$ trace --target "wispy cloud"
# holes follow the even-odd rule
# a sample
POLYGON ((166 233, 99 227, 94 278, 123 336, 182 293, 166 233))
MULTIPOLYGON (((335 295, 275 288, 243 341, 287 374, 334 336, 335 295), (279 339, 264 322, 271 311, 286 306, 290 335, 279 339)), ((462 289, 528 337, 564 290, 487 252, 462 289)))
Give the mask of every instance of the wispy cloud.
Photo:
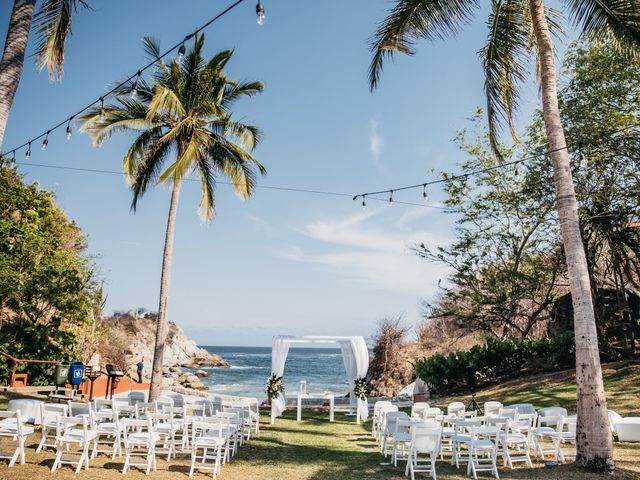
MULTIPOLYGON (((305 225, 299 232, 307 238, 314 241, 306 249, 296 245, 290 245, 279 255, 292 261, 305 262, 320 265, 342 276, 344 280, 357 286, 398 292, 423 297, 433 294, 437 287, 438 279, 444 277, 446 272, 443 267, 421 261, 409 248, 418 243, 437 245, 445 244, 447 239, 421 229, 411 231, 385 222, 386 228, 382 229, 370 225, 385 209, 379 209, 351 215, 337 220, 316 220, 305 225)), ((411 221, 407 217, 402 223, 406 225, 411 221)))
POLYGON ((379 170, 383 169, 382 161, 381 160, 383 144, 384 142, 382 138, 378 133, 378 121, 374 119, 371 119, 369 129, 369 145, 370 153, 372 157, 375 167, 379 170))

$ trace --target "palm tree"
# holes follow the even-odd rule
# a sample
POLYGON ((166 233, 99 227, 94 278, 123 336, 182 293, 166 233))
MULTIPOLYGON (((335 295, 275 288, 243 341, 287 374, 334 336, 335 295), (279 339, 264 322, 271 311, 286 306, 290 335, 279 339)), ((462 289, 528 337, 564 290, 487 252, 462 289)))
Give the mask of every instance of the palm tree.
MULTIPOLYGON (((161 63, 154 72, 151 84, 142 79, 122 89, 113 104, 102 109, 100 105, 84 114, 82 129, 90 133, 95 145, 101 145, 117 132, 135 132, 137 136, 124 156, 123 169, 133 193, 131 209, 135 211, 141 198, 152 184, 170 184, 172 189, 163 255, 159 302, 150 394, 151 401, 161 392, 163 354, 167 328, 167 309, 176 215, 181 185, 192 172, 200 179, 201 191, 200 214, 205 221, 211 221, 214 215, 214 194, 217 176, 221 174, 228 178, 238 195, 244 200, 251 196, 256 184, 256 170, 264 175, 267 171, 250 153, 260 141, 260 132, 257 127, 233 121, 230 108, 240 97, 258 95, 264 89, 261 82, 239 82, 228 79, 223 69, 234 53, 230 50, 223 50, 206 62, 202 55, 204 36, 196 36, 193 47, 181 62, 174 59, 169 64, 161 63)), ((146 52, 151 59, 157 59, 160 53, 158 44, 150 39, 145 39, 146 52)))
POLYGON ((36 14, 34 15, 36 0, 14 0, 2 58, 0 62, 0 145, 1 147, 9 115, 22 73, 27 45, 31 30, 35 29, 37 36, 36 55, 38 64, 40 69, 47 69, 51 78, 62 78, 66 39, 71 32, 72 19, 79 7, 90 8, 86 0, 45 0, 36 14))
MULTIPOLYGON (((612 446, 598 348, 598 342, 588 267, 580 232, 578 212, 568 152, 558 104, 556 70, 552 35, 559 31, 559 12, 546 7, 543 0, 492 0, 488 23, 489 35, 480 53, 484 71, 488 121, 494 152, 500 157, 497 139, 501 124, 505 120, 516 142, 512 119, 518 104, 518 87, 527 74, 527 64, 535 50, 541 92, 543 116, 549 149, 552 159, 558 211, 573 301, 576 345, 576 376, 578 395, 577 452, 576 465, 598 469, 613 469, 612 446)), ((397 0, 371 41, 373 57, 369 73, 370 86, 374 90, 379 83, 384 61, 395 53, 414 54, 413 46, 418 39, 435 40, 454 35, 471 20, 482 2, 478 0, 397 0)), ((564 0, 574 24, 581 29, 581 35, 593 39, 609 39, 622 51, 631 56, 637 55, 636 48, 640 42, 640 3, 636 0, 564 0)))

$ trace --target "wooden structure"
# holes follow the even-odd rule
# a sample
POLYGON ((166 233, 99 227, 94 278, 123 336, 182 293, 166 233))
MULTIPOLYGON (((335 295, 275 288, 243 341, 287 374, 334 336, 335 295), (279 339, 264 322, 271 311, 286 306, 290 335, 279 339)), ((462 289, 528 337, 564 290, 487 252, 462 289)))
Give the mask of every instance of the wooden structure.
POLYGON ((20 359, 16 358, 4 352, 0 351, 0 355, 6 358, 12 362, 12 366, 9 384, 11 388, 12 387, 23 387, 27 386, 27 375, 22 373, 16 373, 18 363, 55 364, 58 362, 54 361, 40 360, 20 359))

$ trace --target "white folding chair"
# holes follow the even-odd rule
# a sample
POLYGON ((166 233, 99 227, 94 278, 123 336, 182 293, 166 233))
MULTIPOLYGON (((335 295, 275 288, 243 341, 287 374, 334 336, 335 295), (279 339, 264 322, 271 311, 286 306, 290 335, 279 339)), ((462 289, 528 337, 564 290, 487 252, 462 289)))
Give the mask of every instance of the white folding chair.
POLYGON ((158 434, 163 445, 160 450, 156 445, 156 453, 167 453, 167 461, 169 461, 173 455, 175 457, 177 446, 177 442, 176 437, 181 428, 180 422, 175 420, 172 413, 149 413, 148 415, 152 422, 153 431, 158 434))
POLYGON ((146 402, 146 396, 144 392, 140 391, 133 391, 128 394, 128 398, 129 404, 133 406, 137 404, 139 402, 146 402))
POLYGON ((91 412, 91 404, 89 403, 73 401, 69 400, 68 403, 69 410, 68 415, 72 417, 86 416, 88 418, 91 412))
POLYGON ((8 447, 7 450, 0 450, 0 459, 4 459, 9 460, 9 467, 13 467, 19 457, 21 465, 25 463, 25 444, 27 436, 34 432, 34 428, 23 423, 20 411, 0 411, 0 437, 8 438, 15 442, 15 449, 5 444, 0 447, 8 447))
POLYGON ((224 407, 224 412, 232 413, 236 413, 238 417, 238 420, 236 425, 241 435, 241 445, 244 444, 244 439, 249 440, 251 432, 251 422, 250 415, 247 408, 238 406, 239 407, 224 407))
POLYGON ((516 421, 507 419, 505 430, 501 432, 499 439, 503 448, 503 455, 504 465, 512 469, 514 463, 520 462, 524 462, 531 468, 533 467, 530 455, 530 440, 532 423, 531 419, 520 419, 516 421))
POLYGON ((393 434, 392 459, 393 466, 397 466, 397 462, 399 454, 403 458, 408 458, 409 449, 411 440, 411 425, 416 421, 409 418, 399 418, 395 423, 395 430, 393 434))
MULTIPOLYGON (((257 398, 246 398, 240 403, 244 406, 248 408, 248 411, 251 418, 251 422, 253 426, 254 432, 257 435, 259 432, 260 412, 259 411, 259 402, 257 398)), ((222 409, 222 399, 217 398, 213 401, 213 405, 216 413, 222 409)))
POLYGON ((36 450, 36 453, 40 453, 43 449, 57 447, 55 442, 57 427, 57 422, 58 416, 68 416, 68 405, 62 404, 55 404, 43 403, 40 405, 41 409, 41 439, 36 450))
POLYGON ((372 420, 372 437, 378 439, 378 431, 380 427, 380 414, 382 407, 391 406, 391 402, 387 401, 377 401, 374 405, 372 420))
POLYGON ((84 464, 85 469, 89 469, 89 462, 90 458, 89 451, 91 444, 96 437, 96 432, 89 428, 90 421, 86 416, 68 417, 59 416, 57 421, 56 442, 57 453, 51 471, 54 472, 62 465, 76 465, 75 473, 79 473, 84 464), (77 451, 72 449, 77 447, 77 451))
POLYGON ((499 427, 491 426, 471 426, 471 440, 468 445, 468 455, 469 457, 467 469, 467 475, 472 474, 475 480, 477 477, 477 472, 489 471, 497 478, 499 478, 496 461, 498 449, 498 437, 502 431, 499 427))
POLYGON ((238 448, 242 443, 242 436, 238 427, 238 414, 231 412, 218 412, 215 417, 223 420, 224 424, 223 429, 223 436, 226 440, 225 455, 223 461, 224 463, 237 453, 238 448))
POLYGON ((149 475, 152 468, 155 472, 157 469, 155 453, 155 447, 160 439, 159 435, 153 431, 153 426, 150 418, 144 419, 130 419, 126 418, 122 420, 123 428, 123 436, 125 451, 125 461, 123 469, 123 474, 127 473, 130 467, 141 467, 146 468, 146 475, 149 475), (144 461, 135 461, 136 458, 144 459, 144 461))
POLYGON ((563 448, 566 444, 576 446, 576 416, 570 417, 561 417, 558 430, 553 434, 551 434, 555 449, 555 457, 556 461, 565 462, 567 457, 574 458, 576 457, 575 450, 571 453, 567 453, 563 448))
POLYGON ((220 473, 225 442, 223 435, 224 419, 209 418, 205 421, 194 421, 192 427, 192 443, 191 465, 189 477, 193 477, 193 473, 196 469, 203 470, 213 470, 213 478, 216 478, 217 474, 220 473))
POLYGON ((410 413, 411 418, 418 420, 424 420, 424 415, 429 408, 429 404, 425 402, 417 402, 412 405, 411 410, 411 415, 410 413))
POLYGON ((382 442, 382 438, 384 433, 384 428, 386 420, 386 415, 389 413, 398 412, 399 410, 397 406, 389 404, 391 405, 383 405, 379 410, 379 414, 377 422, 376 435, 376 440, 380 443, 382 442))
POLYGON ((404 412, 399 411, 395 412, 388 412, 385 416, 385 420, 383 428, 381 452, 386 458, 388 454, 393 454, 394 435, 396 431, 396 424, 398 420, 409 420, 409 416, 404 412))
POLYGON ((543 446, 545 440, 552 442, 554 437, 562 427, 562 415, 549 415, 545 416, 537 416, 537 425, 532 430, 532 446, 537 457, 544 461, 546 452, 553 455, 556 453, 555 443, 552 448, 543 446))
POLYGON ((499 416, 501 417, 508 418, 514 420, 518 420, 518 416, 519 414, 518 410, 515 408, 500 408, 499 412, 499 416))
POLYGON ((115 459, 117 455, 121 452, 122 432, 122 426, 117 411, 113 410, 109 411, 103 410, 92 413, 92 422, 95 430, 96 436, 93 443, 91 458, 94 459, 98 453, 106 453, 110 455, 111 459, 115 459))
POLYGON ((468 462, 470 458, 470 444, 473 437, 469 430, 482 425, 482 421, 478 419, 469 419, 459 418, 453 420, 454 429, 455 433, 451 436, 452 448, 453 451, 451 464, 452 462, 458 469, 461 463, 468 462), (461 447, 466 447, 466 455, 465 455, 461 447))
POLYGON ((408 460, 405 471, 405 476, 410 474, 411 480, 415 480, 415 473, 429 473, 434 480, 436 480, 436 461, 439 454, 441 439, 442 426, 431 424, 414 424, 411 429, 411 440, 408 460), (420 456, 426 456, 426 458, 420 458, 420 456))

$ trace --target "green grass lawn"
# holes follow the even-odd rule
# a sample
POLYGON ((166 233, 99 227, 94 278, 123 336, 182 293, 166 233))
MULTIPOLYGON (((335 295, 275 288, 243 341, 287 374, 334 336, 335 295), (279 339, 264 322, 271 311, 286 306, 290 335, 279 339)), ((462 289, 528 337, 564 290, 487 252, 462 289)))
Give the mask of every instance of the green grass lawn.
MULTIPOLYGON (((356 425, 353 418, 336 413, 336 422, 330 424, 326 413, 305 411, 302 422, 295 422, 295 411, 288 411, 273 426, 266 424, 267 412, 263 412, 263 426, 259 435, 244 446, 230 464, 223 467, 221 480, 303 480, 320 480, 373 479, 398 480, 404 478, 404 466, 395 468, 386 464, 370 434, 370 424, 356 425)), ((54 456, 51 451, 37 455, 33 452, 40 435, 31 435, 28 441, 27 464, 8 469, 5 462, 0 463, 0 480, 34 480, 43 478, 107 480, 158 478, 170 480, 187 478, 189 458, 186 454, 170 462, 158 459, 158 472, 147 477, 141 471, 135 470, 123 477, 121 473, 123 458, 112 460, 102 456, 92 461, 90 470, 75 475, 68 466, 52 475, 49 471, 54 456)), ((526 379, 481 392, 481 400, 485 397, 508 402, 533 402, 537 407, 559 404, 575 410, 574 387, 571 383, 571 372, 526 379)), ((608 478, 621 479, 640 479, 640 444, 615 442, 616 472, 610 476, 601 476, 578 471, 568 464, 550 470, 537 461, 532 469, 520 466, 514 470, 500 468, 501 479, 587 480, 608 478)), ((605 373, 610 401, 615 408, 626 415, 639 412, 640 365, 628 365, 605 373)), ((438 478, 442 480, 459 480, 468 478, 465 469, 458 470, 442 460, 437 466, 438 478)), ((196 473, 193 478, 211 478, 203 473, 196 473)), ((450 399, 443 399, 438 405, 444 405, 450 399)), ((423 475, 417 478, 430 478, 423 475)), ((485 475, 479 478, 492 478, 485 475)))

